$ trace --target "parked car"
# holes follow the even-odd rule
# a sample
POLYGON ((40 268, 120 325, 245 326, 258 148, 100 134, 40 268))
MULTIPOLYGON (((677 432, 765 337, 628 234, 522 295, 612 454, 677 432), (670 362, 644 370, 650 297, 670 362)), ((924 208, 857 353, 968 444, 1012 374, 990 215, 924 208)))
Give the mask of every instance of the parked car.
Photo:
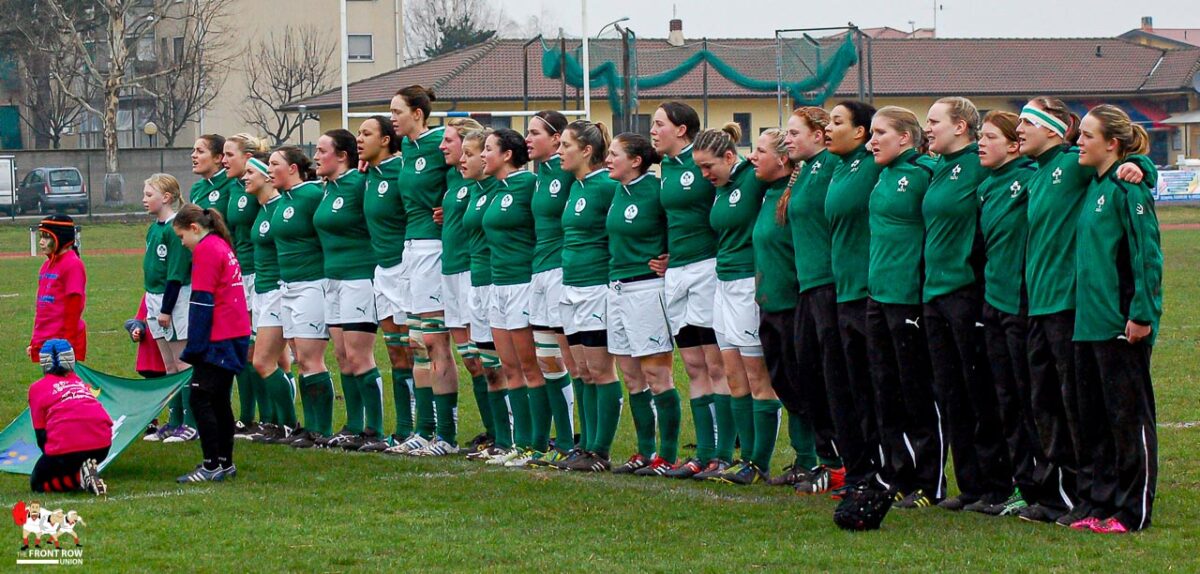
POLYGON ((42 167, 30 171, 23 179, 18 190, 18 208, 23 214, 33 211, 41 214, 60 211, 64 212, 72 208, 77 209, 79 213, 87 213, 89 200, 86 186, 79 171, 71 167, 42 167))
POLYGON ((13 215, 16 208, 16 195, 15 166, 13 156, 0 156, 0 210, 9 215, 13 215))

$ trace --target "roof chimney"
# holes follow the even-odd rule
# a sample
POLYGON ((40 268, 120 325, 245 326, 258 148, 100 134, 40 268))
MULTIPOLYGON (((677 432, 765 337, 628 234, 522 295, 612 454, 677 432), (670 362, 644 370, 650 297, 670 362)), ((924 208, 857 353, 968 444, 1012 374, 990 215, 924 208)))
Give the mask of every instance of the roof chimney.
POLYGON ((1153 30, 1153 18, 1149 16, 1141 17, 1141 31, 1152 32, 1153 30))
POLYGON ((682 20, 674 17, 669 23, 669 34, 667 40, 670 45, 678 47, 684 45, 685 41, 682 29, 683 27, 682 20))

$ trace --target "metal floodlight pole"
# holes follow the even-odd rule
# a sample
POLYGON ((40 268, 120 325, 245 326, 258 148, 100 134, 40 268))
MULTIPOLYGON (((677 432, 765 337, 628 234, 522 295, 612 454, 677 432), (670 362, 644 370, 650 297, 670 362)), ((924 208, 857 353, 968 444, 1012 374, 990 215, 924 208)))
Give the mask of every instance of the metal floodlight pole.
POLYGON ((864 70, 865 66, 863 44, 863 33, 858 27, 850 23, 851 30, 854 34, 858 61, 856 66, 858 78, 858 101, 865 101, 865 97, 864 70))
POLYGON ((341 89, 341 128, 348 129, 348 47, 347 14, 347 0, 340 0, 340 28, 341 32, 340 47, 341 89))
MULTIPOLYGON (((709 95, 708 72, 709 65, 707 56, 708 48, 708 41, 706 36, 702 41, 702 48, 705 55, 702 62, 702 94, 704 126, 707 127, 709 119, 709 95)), ((694 133, 688 135, 694 137, 694 133)))
POLYGON ((630 92, 631 87, 630 80, 629 41, 629 32, 618 24, 613 25, 621 35, 622 41, 622 88, 623 92, 621 100, 622 102, 622 116, 624 120, 624 131, 633 131, 632 110, 632 102, 630 92))
POLYGON ((589 35, 587 21, 587 0, 581 0, 581 24, 583 79, 583 108, 587 115, 585 116, 587 120, 591 120, 590 68, 589 35))
POLYGON ((561 91, 561 102, 560 107, 564 109, 567 107, 567 94, 566 71, 566 43, 562 28, 559 28, 560 52, 560 69, 561 91))

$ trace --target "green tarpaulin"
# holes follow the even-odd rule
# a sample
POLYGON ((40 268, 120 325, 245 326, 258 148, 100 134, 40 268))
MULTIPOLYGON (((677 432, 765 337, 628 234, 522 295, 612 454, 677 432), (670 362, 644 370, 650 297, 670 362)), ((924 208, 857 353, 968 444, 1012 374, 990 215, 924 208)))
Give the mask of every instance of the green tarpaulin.
MULTIPOLYGON (((113 421, 113 443, 108 457, 98 465, 103 469, 133 442, 141 438, 146 427, 162 410, 170 399, 190 380, 191 374, 190 370, 171 376, 153 379, 128 379, 94 371, 82 364, 76 364, 76 374, 93 388, 93 392, 108 412, 113 421)), ((30 474, 41 452, 37 444, 31 421, 30 413, 27 409, 0 433, 0 471, 21 474, 30 474)))

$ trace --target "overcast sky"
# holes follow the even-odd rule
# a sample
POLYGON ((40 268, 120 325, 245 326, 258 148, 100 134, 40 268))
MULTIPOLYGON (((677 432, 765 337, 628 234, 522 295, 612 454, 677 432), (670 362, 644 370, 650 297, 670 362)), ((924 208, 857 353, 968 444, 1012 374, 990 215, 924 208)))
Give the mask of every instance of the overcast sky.
MULTIPOLYGON (((674 5, 683 23, 686 38, 771 37, 776 28, 843 26, 850 21, 863 28, 885 26, 908 30, 911 20, 916 27, 934 27, 934 4, 941 6, 936 15, 938 37, 1112 37, 1139 26, 1141 16, 1153 16, 1155 28, 1200 28, 1200 0, 966 0, 843 0, 839 2, 798 0, 588 0, 588 26, 593 36, 604 24, 623 17, 631 18, 626 24, 642 37, 666 37, 674 5)), ((542 16, 544 33, 562 26, 570 36, 580 35, 580 0, 491 0, 501 6, 508 17, 523 25, 530 16, 542 16)))

